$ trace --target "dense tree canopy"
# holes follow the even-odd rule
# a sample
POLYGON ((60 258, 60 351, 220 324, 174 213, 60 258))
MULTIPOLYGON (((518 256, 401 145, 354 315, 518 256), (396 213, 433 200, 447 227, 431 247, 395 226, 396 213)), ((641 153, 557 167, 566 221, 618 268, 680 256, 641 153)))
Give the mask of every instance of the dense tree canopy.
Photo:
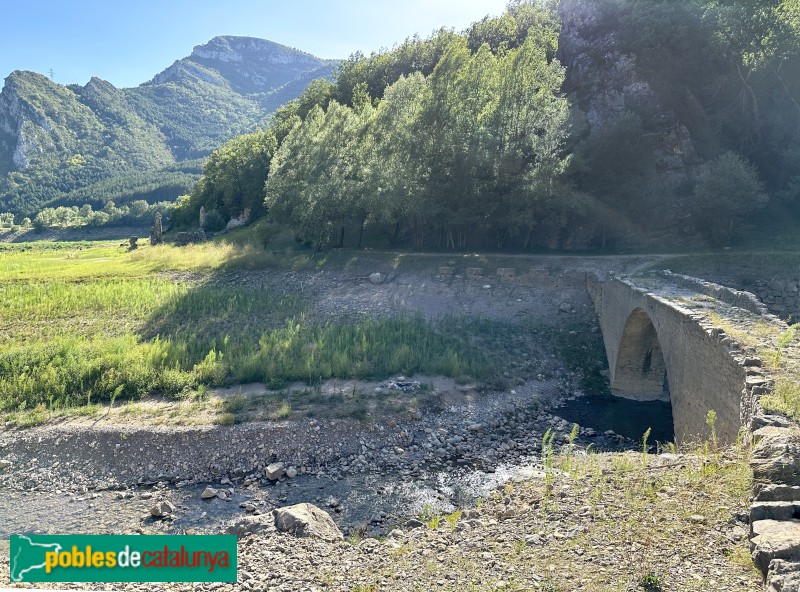
POLYGON ((386 86, 374 108, 368 82, 359 82, 351 93, 351 107, 332 100, 325 111, 318 105, 287 135, 272 164, 267 187, 267 206, 275 219, 294 228, 300 238, 319 246, 341 245, 347 228, 358 229, 358 237, 367 223, 396 239, 402 231, 414 246, 445 246, 461 248, 487 240, 504 247, 514 238, 526 243, 535 227, 564 218, 570 208, 568 187, 561 179, 567 161, 562 153, 569 130, 569 106, 560 92, 564 70, 552 57, 552 35, 531 35, 511 50, 504 42, 496 53, 486 42, 472 53, 465 37, 450 36, 435 67, 427 77, 419 70, 386 86))
MULTIPOLYGON (((385 244, 441 248, 601 247, 619 240, 633 240, 654 232, 680 237, 688 231, 717 243, 734 240, 749 218, 768 205, 800 216, 800 2, 793 0, 594 0, 619 52, 634 65, 638 79, 652 88, 658 103, 636 104, 601 122, 590 111, 591 95, 565 81, 565 67, 557 61, 560 21, 555 0, 512 0, 503 16, 481 20, 460 34, 444 28, 426 39, 412 37, 390 51, 353 56, 340 65, 335 81, 319 80, 275 113, 266 131, 230 142, 214 153, 206 164, 204 178, 181 209, 196 212, 201 205, 227 219, 247 208, 293 230, 298 238, 318 248, 361 244, 364 235, 384 237, 385 244), (675 157, 664 150, 680 141, 691 142, 692 157, 675 174, 675 157), (676 137, 685 129, 688 140, 676 137)), ((590 92, 605 92, 602 81, 594 80, 590 92)))
POLYGON ((227 220, 249 212, 249 217, 258 217, 263 215, 264 185, 271 159, 278 145, 273 130, 267 130, 241 136, 230 141, 211 154, 204 167, 204 176, 194 188, 193 197, 198 206, 203 206, 209 211, 216 211, 227 220))

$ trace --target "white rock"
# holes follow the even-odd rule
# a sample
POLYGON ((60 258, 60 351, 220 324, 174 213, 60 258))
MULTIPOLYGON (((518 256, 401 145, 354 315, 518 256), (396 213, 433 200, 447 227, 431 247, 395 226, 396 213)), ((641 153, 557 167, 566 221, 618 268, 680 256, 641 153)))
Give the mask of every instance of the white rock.
POLYGON ((167 501, 160 501, 153 506, 150 510, 151 515, 155 517, 164 517, 172 514, 175 512, 176 508, 171 502, 167 501))
POLYGON ((288 478, 292 478, 296 477, 298 473, 297 469, 293 466, 291 466, 286 469, 285 473, 288 478))
POLYGON ((205 488, 205 489, 201 494, 201 498, 204 499, 210 499, 216 497, 218 493, 218 490, 212 487, 209 486, 205 488))
POLYGON ((312 537, 331 542, 343 540, 343 535, 328 513, 307 502, 292 506, 273 510, 276 530, 289 533, 297 537, 312 537))
POLYGON ((277 480, 284 475, 285 471, 285 465, 281 462, 269 464, 265 469, 265 476, 270 480, 277 480))

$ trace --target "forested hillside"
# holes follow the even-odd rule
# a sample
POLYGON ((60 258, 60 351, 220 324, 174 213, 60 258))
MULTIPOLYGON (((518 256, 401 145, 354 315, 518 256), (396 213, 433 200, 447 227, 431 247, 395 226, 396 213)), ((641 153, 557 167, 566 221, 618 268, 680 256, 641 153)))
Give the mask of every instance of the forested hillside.
POLYGON ((795 0, 513 0, 501 17, 484 19, 460 34, 445 29, 426 39, 414 37, 392 50, 368 56, 355 55, 341 65, 334 81, 315 81, 299 98, 280 108, 267 130, 235 140, 213 154, 190 199, 182 201, 177 218, 190 225, 203 205, 217 224, 247 210, 293 230, 297 238, 319 248, 362 245, 365 236, 383 245, 406 245, 422 248, 600 248, 613 244, 728 244, 744 234, 753 222, 797 218, 800 175, 800 4, 795 0))
POLYGON ((229 138, 257 129, 278 106, 299 95, 313 78, 331 76, 335 63, 264 40, 236 37, 220 37, 196 48, 190 57, 177 61, 151 81, 136 88, 121 89, 94 77, 85 86, 57 84, 37 73, 18 71, 8 76, 0 96, 0 211, 15 213, 18 218, 38 212, 43 206, 90 205, 99 210, 109 201, 124 203, 144 199, 150 202, 169 200, 189 191, 200 176, 202 159, 229 138))

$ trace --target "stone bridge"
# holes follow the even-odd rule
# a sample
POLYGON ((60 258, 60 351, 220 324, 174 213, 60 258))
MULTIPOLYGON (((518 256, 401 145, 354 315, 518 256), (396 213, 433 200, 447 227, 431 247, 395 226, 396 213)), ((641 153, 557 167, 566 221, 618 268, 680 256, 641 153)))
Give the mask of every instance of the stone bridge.
POLYGON ((685 276, 661 272, 623 279, 612 277, 603 281, 590 276, 587 286, 599 318, 609 365, 612 392, 619 396, 641 400, 670 400, 672 407, 676 442, 708 439, 711 434, 705 418, 710 410, 716 412, 715 432, 721 443, 735 442, 741 427, 749 427, 755 413, 757 397, 771 387, 770 380, 764 374, 749 335, 755 335, 758 324, 778 322, 753 295, 685 276), (727 332, 733 332, 749 343, 740 343, 727 332))

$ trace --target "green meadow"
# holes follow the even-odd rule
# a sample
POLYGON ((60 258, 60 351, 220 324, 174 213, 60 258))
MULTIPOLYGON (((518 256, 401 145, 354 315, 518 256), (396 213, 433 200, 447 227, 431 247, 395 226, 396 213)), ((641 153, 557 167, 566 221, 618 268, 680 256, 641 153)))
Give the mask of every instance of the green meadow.
POLYGON ((400 373, 421 373, 481 379, 490 375, 495 365, 471 336, 487 329, 467 319, 450 318, 431 324, 416 316, 335 322, 314 317, 308 298, 291 290, 241 284, 231 280, 231 269, 274 268, 277 256, 242 243, 216 241, 185 247, 144 245, 131 253, 117 243, 33 243, 0 247, 0 412, 9 417, 140 399, 151 396, 166 398, 192 398, 213 386, 262 382, 275 389, 299 380, 312 385, 329 378, 383 378, 400 373))

